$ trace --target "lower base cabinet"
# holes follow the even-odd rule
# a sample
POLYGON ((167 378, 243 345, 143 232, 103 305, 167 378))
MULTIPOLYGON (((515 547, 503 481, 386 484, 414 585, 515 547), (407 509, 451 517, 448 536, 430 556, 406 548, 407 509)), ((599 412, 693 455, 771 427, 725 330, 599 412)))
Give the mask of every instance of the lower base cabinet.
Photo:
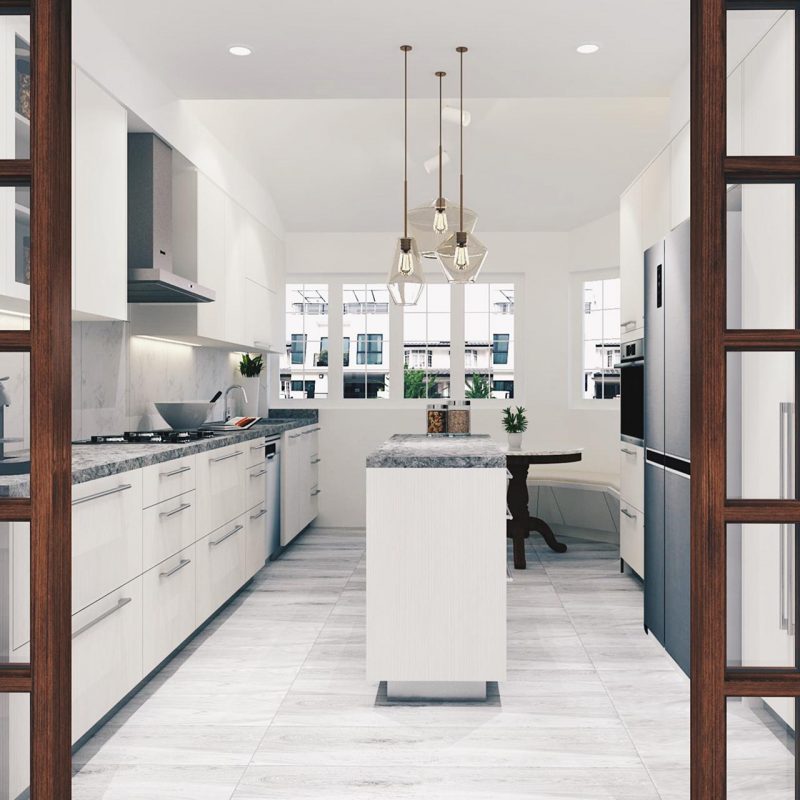
POLYGON ((253 507, 248 513, 247 518, 246 573, 245 577, 248 581, 264 566, 268 556, 267 537, 267 525, 268 511, 264 502, 253 507))
POLYGON ((199 540, 196 545, 196 625, 200 625, 246 582, 246 530, 249 519, 248 515, 244 514, 199 540))
POLYGON ((645 579, 644 534, 644 514, 625 498, 621 498, 620 503, 620 558, 640 577, 645 579))
POLYGON ((74 615, 72 631, 73 644, 72 655, 73 688, 72 697, 72 740, 76 740, 86 732, 143 679, 144 674, 142 661, 143 629, 143 615, 142 577, 138 577, 74 615))
POLYGON ((195 545, 193 544, 143 574, 143 671, 145 675, 155 668, 195 630, 195 545))

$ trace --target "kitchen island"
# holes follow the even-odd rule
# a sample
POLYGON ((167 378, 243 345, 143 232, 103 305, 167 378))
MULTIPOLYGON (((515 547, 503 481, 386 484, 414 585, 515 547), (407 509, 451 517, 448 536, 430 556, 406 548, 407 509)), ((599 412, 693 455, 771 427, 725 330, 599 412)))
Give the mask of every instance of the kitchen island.
POLYGON ((388 698, 441 699, 485 699, 487 681, 500 681, 506 678, 506 463, 503 449, 486 436, 438 437, 395 435, 367 457, 367 678, 386 682, 388 698))

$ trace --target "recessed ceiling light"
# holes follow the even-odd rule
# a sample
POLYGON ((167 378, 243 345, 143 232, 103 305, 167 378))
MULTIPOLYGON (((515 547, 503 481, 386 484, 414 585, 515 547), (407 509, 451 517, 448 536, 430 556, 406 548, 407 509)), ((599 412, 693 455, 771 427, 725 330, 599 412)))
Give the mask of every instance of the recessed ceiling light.
POLYGON ((581 45, 577 47, 577 52, 581 54, 593 54, 599 51, 599 45, 591 43, 587 43, 581 45))
POLYGON ((252 49, 246 46, 240 45, 235 46, 231 46, 229 49, 229 53, 233 55, 242 57, 251 55, 252 49))

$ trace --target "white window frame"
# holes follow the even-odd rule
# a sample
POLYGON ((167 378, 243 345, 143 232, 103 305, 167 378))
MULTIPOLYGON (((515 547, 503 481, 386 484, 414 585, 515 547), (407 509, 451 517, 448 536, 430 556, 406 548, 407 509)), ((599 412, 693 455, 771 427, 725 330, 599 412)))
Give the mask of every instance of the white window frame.
POLYGON ((620 398, 606 399, 586 399, 583 395, 583 372, 584 368, 583 355, 584 313, 583 309, 584 297, 584 283, 591 281, 620 278, 620 271, 618 267, 604 269, 570 272, 568 328, 569 354, 568 399, 568 407, 573 410, 589 410, 605 412, 619 413, 620 405, 620 398))
MULTIPOLYGON (((269 356, 269 407, 274 409, 309 408, 323 409, 348 408, 388 410, 419 407, 424 408, 431 400, 424 398, 406 398, 397 395, 403 388, 404 344, 403 308, 390 302, 389 311, 390 332, 388 349, 389 357, 390 395, 389 399, 343 399, 342 337, 343 333, 343 285, 348 284, 385 284, 386 274, 357 274, 343 273, 329 274, 297 273, 286 276, 285 284, 327 284, 329 305, 328 398, 285 399, 279 397, 280 381, 279 357, 276 353, 269 356)), ((524 395, 524 324, 524 275, 520 273, 485 273, 478 282, 514 284, 515 293, 514 330, 515 364, 515 397, 513 401, 495 398, 472 400, 473 408, 504 408, 511 402, 521 402, 524 395)), ((464 399, 465 387, 465 310, 464 287, 453 284, 451 288, 450 319, 450 362, 451 399, 464 399)), ((442 273, 431 271, 426 277, 426 283, 442 284, 447 282, 442 273)), ((283 342, 285 338, 285 300, 281 305, 283 342)))

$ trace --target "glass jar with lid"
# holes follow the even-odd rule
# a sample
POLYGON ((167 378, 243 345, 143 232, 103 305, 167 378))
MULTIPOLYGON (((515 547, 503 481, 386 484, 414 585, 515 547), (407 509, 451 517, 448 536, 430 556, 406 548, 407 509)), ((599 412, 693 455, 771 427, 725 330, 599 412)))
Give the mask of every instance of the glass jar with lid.
POLYGON ((455 401, 448 407, 447 416, 447 430, 450 435, 466 436, 471 434, 471 408, 469 399, 461 401, 455 401))
POLYGON ((429 404, 426 409, 427 425, 427 435, 442 435, 447 433, 448 407, 446 404, 429 404))

